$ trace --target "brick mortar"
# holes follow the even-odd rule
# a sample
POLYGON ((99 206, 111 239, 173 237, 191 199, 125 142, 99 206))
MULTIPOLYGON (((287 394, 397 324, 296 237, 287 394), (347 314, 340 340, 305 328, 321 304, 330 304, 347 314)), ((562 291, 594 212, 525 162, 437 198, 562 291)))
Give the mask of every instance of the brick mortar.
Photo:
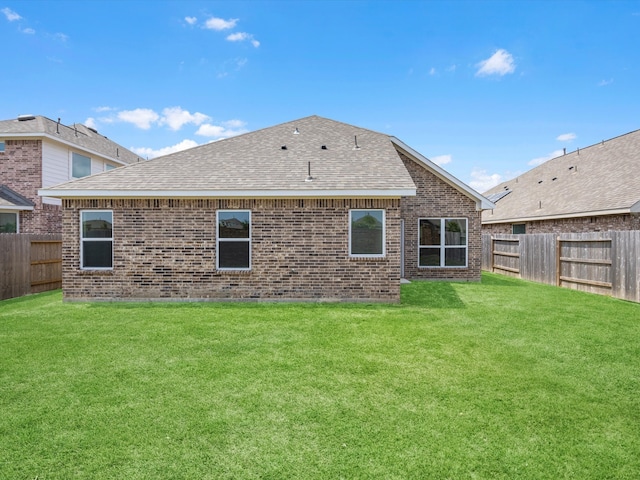
POLYGON ((63 281, 65 300, 98 299, 235 299, 300 300, 399 301, 400 225, 400 201, 391 199, 324 199, 276 200, 244 199, 231 200, 147 199, 105 199, 101 200, 65 200, 63 216, 63 281), (247 209, 252 211, 252 270, 248 272, 216 271, 216 209, 247 209), (79 211, 84 209, 106 209, 114 211, 114 269, 110 271, 84 271, 79 269, 79 211), (348 211, 354 208, 383 208, 386 212, 386 255, 383 259, 349 258, 348 253, 348 211))

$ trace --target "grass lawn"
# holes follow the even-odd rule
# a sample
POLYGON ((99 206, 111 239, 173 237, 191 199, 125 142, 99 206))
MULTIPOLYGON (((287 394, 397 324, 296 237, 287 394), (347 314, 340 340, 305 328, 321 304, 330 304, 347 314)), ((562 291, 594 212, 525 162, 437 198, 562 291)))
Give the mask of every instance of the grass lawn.
POLYGON ((485 273, 482 284, 418 282, 403 286, 401 305, 286 304, 62 304, 60 291, 0 302, 0 479, 283 479, 287 478, 370 479, 452 478, 635 479, 640 477, 640 305, 485 273))

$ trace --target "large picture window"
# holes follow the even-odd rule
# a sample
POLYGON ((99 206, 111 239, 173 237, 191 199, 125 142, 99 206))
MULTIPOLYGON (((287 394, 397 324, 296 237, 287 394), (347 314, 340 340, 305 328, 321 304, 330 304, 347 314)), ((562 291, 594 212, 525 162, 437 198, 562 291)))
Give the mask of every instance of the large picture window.
POLYGON ((350 210, 349 229, 349 255, 355 257, 383 257, 385 254, 385 210, 350 210))
POLYGON ((91 175, 91 159, 85 156, 74 152, 72 155, 72 178, 79 178, 91 175))
POLYGON ((467 218, 428 218, 419 220, 419 267, 467 267, 467 218))
POLYGON ((113 211, 81 211, 81 268, 86 269, 111 269, 113 266, 113 211))
POLYGON ((221 210, 217 212, 217 269, 222 270, 249 270, 251 267, 251 212, 246 210, 221 210))

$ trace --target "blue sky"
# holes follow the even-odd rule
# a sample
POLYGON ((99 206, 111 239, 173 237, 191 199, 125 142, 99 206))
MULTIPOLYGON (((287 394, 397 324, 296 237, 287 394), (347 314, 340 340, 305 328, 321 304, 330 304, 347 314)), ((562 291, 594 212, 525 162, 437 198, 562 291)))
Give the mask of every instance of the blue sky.
POLYGON ((1 120, 24 114, 40 114, 66 123, 86 123, 112 139, 148 158, 314 114, 394 135, 481 192, 561 153, 563 148, 572 151, 640 128, 640 1, 480 1, 343 1, 339 0, 259 1, 10 1, 0 4, 0 40, 3 47, 1 120))

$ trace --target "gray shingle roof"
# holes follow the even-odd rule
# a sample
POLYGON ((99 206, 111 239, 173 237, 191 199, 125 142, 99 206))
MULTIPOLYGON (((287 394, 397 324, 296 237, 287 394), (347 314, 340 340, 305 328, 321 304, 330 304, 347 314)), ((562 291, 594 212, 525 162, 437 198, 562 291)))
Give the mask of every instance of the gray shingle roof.
POLYGON ((32 201, 9 188, 8 186, 4 185, 0 185, 0 209, 18 209, 16 210, 32 209, 35 205, 32 201))
POLYGON ((75 124, 71 126, 67 126, 42 116, 34 116, 27 120, 12 119, 0 121, 0 138, 33 136, 34 137, 43 136, 77 146, 80 149, 97 154, 117 162, 128 164, 142 160, 139 156, 95 131, 81 124, 75 124))
POLYGON ((43 190, 49 196, 208 196, 228 195, 235 196, 265 196, 326 195, 350 192, 354 195, 374 191, 379 195, 395 196, 415 194, 415 186, 389 136, 358 127, 316 116, 305 118, 204 145, 104 173, 76 180, 43 190), (307 181, 309 164, 313 181, 307 181))
POLYGON ((488 196, 509 190, 511 193, 496 201, 496 208, 492 211, 484 211, 482 217, 484 223, 493 223, 577 216, 584 216, 635 211, 640 207, 640 129, 629 133, 553 159, 509 181, 505 182, 484 193, 488 196))

